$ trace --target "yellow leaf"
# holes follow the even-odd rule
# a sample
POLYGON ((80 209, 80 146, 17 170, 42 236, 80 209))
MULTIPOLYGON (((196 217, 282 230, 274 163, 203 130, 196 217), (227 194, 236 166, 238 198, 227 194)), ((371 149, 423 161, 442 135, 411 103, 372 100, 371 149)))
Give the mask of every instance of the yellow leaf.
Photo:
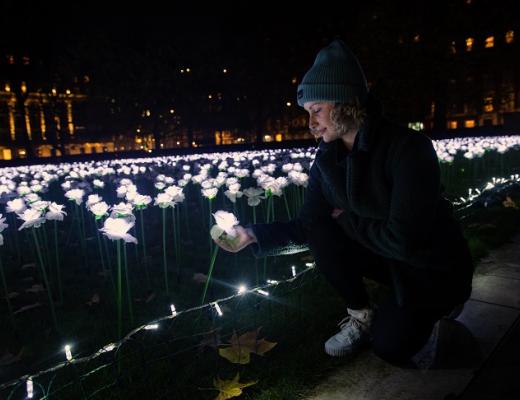
POLYGON ((248 364, 250 361, 250 355, 251 351, 249 349, 238 347, 230 346, 232 347, 220 348, 219 350, 219 354, 226 359, 231 362, 237 364, 248 364))
POLYGON ((216 399, 217 400, 226 400, 235 397, 242 395, 242 389, 246 387, 251 386, 257 383, 257 381, 253 381, 245 383, 240 383, 239 381, 240 377, 238 372, 237 375, 231 380, 222 380, 219 378, 213 380, 215 389, 220 392, 216 399))

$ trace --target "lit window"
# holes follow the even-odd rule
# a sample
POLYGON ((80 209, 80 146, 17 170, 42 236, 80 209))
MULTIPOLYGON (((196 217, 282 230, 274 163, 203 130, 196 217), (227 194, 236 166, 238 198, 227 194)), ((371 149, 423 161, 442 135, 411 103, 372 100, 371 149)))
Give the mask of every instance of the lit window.
POLYGON ((485 43, 485 48, 490 48, 494 47, 494 36, 490 36, 486 38, 485 43))
POLYGON ((5 90, 6 92, 10 92, 11 90, 10 84, 8 83, 6 83, 5 86, 5 90))
POLYGON ((8 64, 13 65, 15 64, 15 60, 13 55, 8 55, 6 56, 8 64))
POLYGON ((484 99, 484 106, 483 108, 485 112, 493 112, 494 108, 493 103, 493 97, 487 97, 485 98, 484 99))
POLYGON ((466 51, 471 51, 473 47, 474 41, 475 40, 471 37, 470 37, 466 39, 466 51))
POLYGON ((448 122, 448 128, 451 129, 457 129, 458 125, 457 121, 453 120, 448 122))
POLYGON ((291 81, 292 84, 296 84, 297 82, 297 78, 295 77, 293 77, 291 81))
POLYGON ((23 65, 29 65, 30 63, 30 58, 26 56, 24 56, 23 55, 22 60, 23 65))
POLYGON ((465 120, 464 123, 464 127, 467 128, 474 128, 476 126, 475 121, 476 120, 465 120))
POLYGON ((505 37, 505 41, 507 44, 511 44, 513 42, 514 38, 514 32, 515 31, 511 30, 507 32, 506 31, 505 37))
POLYGON ((275 136, 275 141, 277 142, 281 142, 283 139, 283 135, 281 133, 277 133, 275 136))
POLYGON ((413 42, 416 43, 418 43, 420 40, 420 36, 419 34, 415 34, 413 38, 413 42))

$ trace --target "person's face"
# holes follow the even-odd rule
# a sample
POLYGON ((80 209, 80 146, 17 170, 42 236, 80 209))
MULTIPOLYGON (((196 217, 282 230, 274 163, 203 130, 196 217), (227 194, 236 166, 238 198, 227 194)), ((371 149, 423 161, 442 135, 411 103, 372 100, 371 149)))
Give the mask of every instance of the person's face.
POLYGON ((326 102, 304 102, 304 108, 309 114, 309 128, 312 135, 317 139, 321 137, 326 143, 330 142, 339 138, 338 132, 336 132, 330 119, 330 112, 334 107, 334 103, 326 102))

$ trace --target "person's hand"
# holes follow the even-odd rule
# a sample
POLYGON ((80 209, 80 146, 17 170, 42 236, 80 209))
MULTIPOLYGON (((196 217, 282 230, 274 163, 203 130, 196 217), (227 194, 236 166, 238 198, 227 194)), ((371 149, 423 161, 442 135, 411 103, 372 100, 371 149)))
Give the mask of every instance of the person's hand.
POLYGON ((214 241, 218 246, 227 251, 235 253, 238 252, 250 244, 255 243, 256 241, 256 237, 253 232, 251 228, 245 228, 239 225, 234 227, 236 231, 236 236, 233 238, 228 236, 224 233, 218 239, 214 238, 214 241))

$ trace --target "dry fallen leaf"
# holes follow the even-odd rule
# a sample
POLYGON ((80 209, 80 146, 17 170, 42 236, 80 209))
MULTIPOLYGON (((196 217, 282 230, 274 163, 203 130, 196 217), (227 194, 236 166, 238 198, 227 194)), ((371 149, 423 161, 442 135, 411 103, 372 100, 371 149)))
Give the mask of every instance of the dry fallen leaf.
POLYGON ((239 381, 240 377, 238 372, 237 375, 231 380, 222 380, 219 378, 214 379, 213 381, 215 389, 219 391, 219 395, 217 396, 216 400, 225 400, 242 395, 242 389, 246 387, 251 386, 257 383, 259 381, 252 381, 245 383, 240 383, 239 381))
POLYGON ((201 284, 206 282, 207 280, 207 275, 206 275, 202 273, 194 273, 193 277, 192 278, 194 281, 201 284))
POLYGON ((250 354, 254 353, 259 355, 263 355, 270 350, 275 347, 277 343, 267 341, 264 339, 258 340, 257 338, 260 328, 256 330, 244 333, 244 334, 238 337, 236 333, 234 333, 227 347, 221 348, 219 350, 219 354, 231 362, 237 364, 248 364, 250 361, 250 354))
POLYGON ((506 196, 506 200, 503 201, 503 203, 504 207, 509 208, 519 209, 516 203, 512 199, 510 196, 506 196))

